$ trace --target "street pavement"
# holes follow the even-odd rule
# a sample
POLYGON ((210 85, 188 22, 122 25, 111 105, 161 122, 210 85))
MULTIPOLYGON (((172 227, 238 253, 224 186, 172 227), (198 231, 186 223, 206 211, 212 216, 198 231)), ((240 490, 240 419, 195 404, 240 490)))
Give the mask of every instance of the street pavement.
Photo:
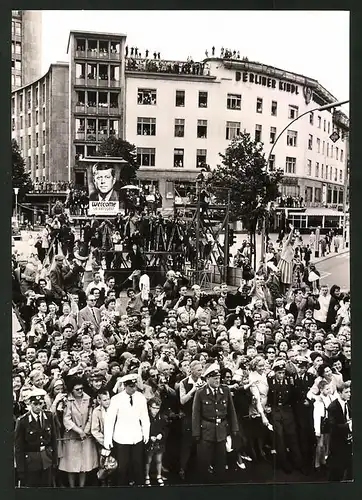
POLYGON ((316 267, 321 274, 320 284, 329 284, 329 287, 335 284, 339 285, 342 290, 349 291, 350 289, 350 255, 349 251, 344 253, 336 254, 332 254, 333 256, 324 260, 317 262, 316 267))

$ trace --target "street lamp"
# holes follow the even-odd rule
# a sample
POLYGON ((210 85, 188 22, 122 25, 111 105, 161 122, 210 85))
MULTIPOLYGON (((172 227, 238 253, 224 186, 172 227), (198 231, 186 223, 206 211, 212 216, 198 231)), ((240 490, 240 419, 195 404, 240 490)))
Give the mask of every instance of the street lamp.
POLYGON ((17 229, 18 225, 18 197, 19 189, 20 188, 16 187, 12 189, 14 189, 15 197, 15 226, 17 229))
MULTIPOLYGON (((322 106, 309 110, 305 112, 298 116, 290 122, 287 125, 279 134, 273 144, 269 152, 267 159, 267 168, 268 170, 271 155, 279 139, 288 128, 295 122, 306 115, 312 113, 312 112, 329 110, 343 105, 349 103, 349 99, 345 101, 338 101, 322 106)), ((262 233, 261 252, 261 256, 263 260, 265 251, 265 216, 263 219, 262 233)), ((343 216, 346 217, 346 215, 343 216)))

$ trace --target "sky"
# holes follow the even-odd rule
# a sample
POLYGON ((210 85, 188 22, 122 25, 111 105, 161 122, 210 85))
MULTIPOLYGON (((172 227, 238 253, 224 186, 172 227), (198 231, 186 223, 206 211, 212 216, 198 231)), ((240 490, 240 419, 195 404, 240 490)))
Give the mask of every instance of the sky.
MULTIPOLYGON (((147 49, 161 53, 161 58, 175 60, 186 60, 189 55, 195 60, 200 60, 205 57, 205 48, 211 53, 211 47, 215 46, 217 55, 222 47, 240 51, 240 56, 255 61, 316 79, 338 100, 349 100, 349 12, 345 11, 154 11, 81 11, 43 11, 43 53, 42 68, 44 74, 53 62, 69 60, 66 53, 69 31, 76 30, 122 33, 127 35, 127 45, 137 47, 143 53, 147 49)), ((348 106, 344 106, 343 111, 348 112, 348 106)))

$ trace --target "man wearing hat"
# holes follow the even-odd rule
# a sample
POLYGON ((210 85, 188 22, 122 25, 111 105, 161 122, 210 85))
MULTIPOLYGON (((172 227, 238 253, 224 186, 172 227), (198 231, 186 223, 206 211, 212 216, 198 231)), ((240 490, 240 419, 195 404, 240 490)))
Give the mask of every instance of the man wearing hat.
POLYGON ((202 482, 205 483, 209 481, 208 476, 209 465, 213 465, 217 481, 222 480, 225 472, 226 460, 226 440, 228 435, 234 435, 239 431, 238 422, 230 390, 226 385, 220 385, 220 368, 218 364, 214 363, 207 367, 204 373, 204 378, 207 384, 197 391, 194 397, 192 413, 192 433, 198 444, 197 449, 198 464, 202 482))
POLYGON ((132 480, 136 485, 142 485, 144 481, 144 465, 143 461, 144 445, 149 441, 150 425, 146 399, 144 395, 137 391, 138 374, 127 374, 120 379, 124 386, 124 390, 112 397, 110 404, 105 417, 104 428, 104 448, 109 451, 114 445, 114 450, 118 465, 118 485, 121 486, 129 485, 132 480))
POLYGON ((277 453, 276 457, 282 469, 287 473, 291 473, 292 469, 287 452, 288 448, 296 469, 302 470, 302 461, 293 410, 293 404, 295 401, 295 386, 293 377, 286 375, 286 365, 285 361, 281 359, 277 359, 272 366, 273 374, 268 379, 269 389, 267 403, 271 410, 271 423, 273 427, 275 447, 277 453))
POLYGON ((298 373, 294 376, 295 392, 294 412, 297 431, 305 472, 310 471, 313 465, 314 450, 315 444, 313 417, 313 403, 307 398, 307 394, 313 385, 315 378, 312 374, 307 372, 309 362, 307 358, 299 355, 295 358, 294 363, 298 373))
POLYGON ((18 476, 20 480, 21 486, 30 487, 50 487, 52 484, 52 468, 57 466, 57 446, 55 425, 52 413, 44 410, 46 393, 44 390, 35 388, 29 394, 28 399, 30 410, 24 415, 17 420, 15 431, 15 458, 18 476))
POLYGON ((61 255, 56 255, 54 259, 55 263, 53 267, 50 272, 50 277, 49 275, 51 286, 51 291, 54 298, 57 302, 61 301, 62 299, 68 297, 64 289, 64 280, 62 268, 63 268, 64 257, 61 255))

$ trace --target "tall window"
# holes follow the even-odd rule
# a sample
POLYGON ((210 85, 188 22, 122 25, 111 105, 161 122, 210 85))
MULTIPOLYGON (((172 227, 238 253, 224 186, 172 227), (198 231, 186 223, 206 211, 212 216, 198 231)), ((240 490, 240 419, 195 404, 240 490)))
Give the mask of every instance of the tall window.
POLYGON ((39 135, 40 134, 36 133, 36 147, 39 147, 39 135))
POLYGON ((323 141, 322 146, 322 153, 324 156, 325 152, 325 141, 323 141))
POLYGON ((262 113, 263 107, 263 99, 258 97, 256 103, 256 112, 258 113, 262 113))
POLYGON ((22 112, 23 112, 23 94, 20 94, 19 97, 19 111, 22 112))
POLYGON ((277 130, 276 132, 276 127, 271 127, 270 130, 270 142, 272 145, 275 141, 276 137, 277 130))
POLYGON ((31 156, 28 156, 28 169, 31 170, 32 164, 31 160, 31 156))
POLYGON ((298 110, 299 110, 298 106, 290 105, 289 104, 288 111, 288 118, 290 119, 294 119, 298 117, 298 110))
POLYGON ((316 139, 317 145, 317 153, 320 153, 320 148, 321 142, 319 138, 316 139))
POLYGON ((174 152, 174 167, 180 168, 184 167, 184 149, 176 149, 175 147, 174 152))
POLYGON ((324 164, 321 164, 321 177, 323 180, 324 176, 324 164))
POLYGON ((312 174, 312 164, 311 160, 307 160, 307 172, 306 172, 308 176, 311 176, 312 174))
POLYGON ((319 117, 318 115, 318 128, 321 128, 321 120, 322 120, 320 115, 319 117))
POLYGON ((297 141, 298 133, 297 131, 289 130, 287 132, 287 145, 289 146, 296 147, 297 145, 297 141))
POLYGON ((37 154, 35 157, 35 162, 36 170, 39 166, 39 157, 37 154))
POLYGON ((137 161, 140 167, 141 166, 155 166, 155 148, 137 148, 137 161))
POLYGON ((316 162, 315 171, 315 177, 319 177, 319 162, 316 162))
POLYGON ((296 158, 294 157, 286 157, 286 167, 285 172, 288 174, 295 174, 296 172, 296 158))
POLYGON ((176 90, 176 96, 175 103, 176 107, 184 107, 185 105, 185 91, 183 90, 176 90))
POLYGON ((39 103, 39 91, 38 87, 36 87, 35 92, 35 106, 38 107, 39 103))
POLYGON ((44 129, 42 132, 42 139, 43 145, 45 144, 46 140, 46 134, 44 129))
POLYGON ((330 134, 330 122, 328 122, 328 134, 330 134))
POLYGON ((325 170, 325 179, 328 180, 328 171, 329 173, 328 165, 326 165, 325 170))
POLYGON ((27 92, 27 105, 28 109, 31 109, 31 92, 29 89, 27 92))
POLYGON ((323 129, 325 133, 326 131, 326 121, 324 118, 323 123, 323 129))
POLYGON ((335 152, 336 160, 338 160, 339 156, 339 149, 336 145, 335 152))
POLYGON ((205 166, 206 165, 207 151, 206 149, 197 149, 196 156, 196 168, 201 168, 205 166))
POLYGON ((36 111, 35 115, 36 121, 37 126, 39 123, 39 113, 40 112, 36 111))
POLYGON ((240 110, 241 108, 241 95, 239 94, 229 94, 228 92, 227 97, 227 109, 240 110))
POLYGON ((183 119, 175 119, 175 128, 174 133, 175 137, 184 137, 185 120, 183 119))
POLYGON ((343 180, 343 172, 341 169, 339 172, 339 182, 342 182, 343 180))
POLYGON ((273 116, 277 116, 277 101, 272 101, 271 106, 271 115, 273 116))
POLYGON ((206 139, 207 137, 207 120, 198 120, 197 125, 197 138, 201 138, 206 139))
POLYGON ((31 113, 28 113, 27 126, 30 127, 31 127, 31 113))
POLYGON ((137 101, 139 105, 156 105, 157 101, 157 90, 155 89, 151 89, 139 88, 138 91, 138 96, 137 101))
POLYGON ((315 192, 314 197, 314 201, 318 203, 321 203, 322 201, 322 189, 316 187, 314 191, 315 192))
POLYGON ((23 129, 23 116, 20 116, 20 129, 23 129))
POLYGON ((329 143, 327 143, 327 157, 329 157, 329 143))
POLYGON ((240 131, 241 123, 239 122, 235 122, 227 121, 226 124, 226 140, 231 140, 240 135, 240 131))
POLYGON ((336 167, 334 170, 334 182, 337 182, 338 178, 338 170, 336 167))
POLYGON ((255 131, 255 141, 257 142, 261 142, 262 138, 262 125, 256 124, 255 131))
POLYGON ((314 123, 314 114, 312 111, 309 115, 309 121, 312 126, 314 123))
POLYGON ((11 102, 11 109, 13 115, 15 112, 15 97, 12 97, 11 102))
POLYGON ((343 162, 344 158, 344 152, 341 148, 340 153, 340 161, 343 162))
POLYGON ((313 149, 313 135, 309 134, 308 141, 308 149, 311 150, 313 149))
POLYGON ((269 161, 269 170, 271 171, 275 170, 275 156, 273 153, 271 156, 270 154, 269 161))
POLYGON ((139 117, 137 120, 137 135, 142 135, 155 136, 156 134, 156 120, 155 118, 151 118, 139 117))
POLYGON ((198 100, 198 107, 205 108, 207 107, 208 103, 208 92, 204 91, 199 91, 198 100))
POLYGON ((333 160, 334 152, 334 147, 332 143, 330 152, 330 156, 333 160))

